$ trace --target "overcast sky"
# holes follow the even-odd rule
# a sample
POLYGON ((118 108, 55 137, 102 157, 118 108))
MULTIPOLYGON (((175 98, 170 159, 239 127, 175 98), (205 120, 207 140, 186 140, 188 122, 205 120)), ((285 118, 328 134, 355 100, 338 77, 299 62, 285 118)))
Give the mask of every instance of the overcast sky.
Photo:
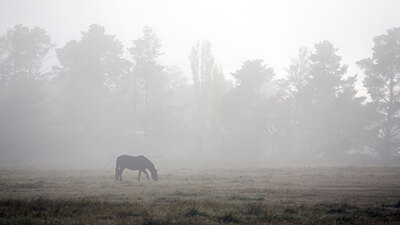
POLYGON ((350 66, 350 73, 358 72, 354 63, 363 58, 371 56, 372 37, 385 33, 388 28, 400 26, 400 0, 394 0, 285 0, 268 1, 190 0, 139 0, 108 0, 0 0, 0 33, 4 34, 6 30, 17 24, 43 27, 50 35, 58 47, 62 47, 67 40, 80 38, 80 31, 85 31, 91 23, 97 23, 104 26, 107 33, 114 34, 126 47, 130 47, 132 40, 140 37, 143 26, 147 25, 155 27, 162 41, 164 54, 162 58, 163 64, 179 66, 186 73, 190 73, 188 57, 191 47, 197 40, 206 38, 211 41, 216 59, 223 67, 226 75, 240 68, 242 62, 248 59, 261 58, 280 75, 284 75, 291 58, 295 56, 299 47, 306 46, 312 48, 314 43, 324 40, 329 40, 338 48, 344 62, 350 66))

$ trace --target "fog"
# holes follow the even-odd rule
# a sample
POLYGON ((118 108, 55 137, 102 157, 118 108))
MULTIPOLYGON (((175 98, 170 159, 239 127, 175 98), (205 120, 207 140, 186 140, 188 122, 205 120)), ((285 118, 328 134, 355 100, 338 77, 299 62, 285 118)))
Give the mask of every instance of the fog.
POLYGON ((258 166, 263 165, 400 165, 400 18, 398 1, 242 1, 50 1, 2 0, 0 4, 0 164, 5 166, 48 165, 98 165, 113 164, 119 155, 143 155, 160 165, 224 165, 258 166))

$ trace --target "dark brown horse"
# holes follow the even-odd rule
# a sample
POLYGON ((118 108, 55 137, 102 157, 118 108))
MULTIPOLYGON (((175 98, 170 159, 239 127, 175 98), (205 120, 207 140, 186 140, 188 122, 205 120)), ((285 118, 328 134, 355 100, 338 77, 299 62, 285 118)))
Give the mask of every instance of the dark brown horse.
POLYGON ((147 177, 149 181, 149 177, 146 171, 147 168, 151 173, 152 179, 157 182, 158 178, 157 171, 154 166, 152 162, 145 157, 141 155, 136 157, 127 155, 122 155, 117 158, 116 163, 116 167, 115 176, 117 181, 118 179, 122 182, 122 173, 124 169, 137 170, 139 170, 138 179, 140 182, 140 178, 142 171, 147 177))

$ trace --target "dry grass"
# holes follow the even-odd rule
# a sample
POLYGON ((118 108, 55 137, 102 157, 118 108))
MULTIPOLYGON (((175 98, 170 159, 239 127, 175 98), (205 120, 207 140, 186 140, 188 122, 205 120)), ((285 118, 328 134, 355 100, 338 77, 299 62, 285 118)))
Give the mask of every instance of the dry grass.
POLYGON ((400 167, 305 167, 299 168, 188 169, 159 169, 159 182, 144 180, 137 182, 137 172, 129 171, 123 174, 124 182, 119 182, 114 179, 112 167, 106 170, 61 169, 0 170, 0 224, 174 224, 217 224, 226 223, 249 224, 400 224, 400 167))

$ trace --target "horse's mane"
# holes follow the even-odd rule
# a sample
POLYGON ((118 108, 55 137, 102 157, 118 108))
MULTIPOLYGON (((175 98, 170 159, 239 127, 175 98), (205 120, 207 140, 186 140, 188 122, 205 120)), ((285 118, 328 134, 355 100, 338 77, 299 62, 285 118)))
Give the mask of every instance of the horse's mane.
POLYGON ((148 159, 144 156, 143 155, 139 155, 138 158, 142 158, 143 159, 148 163, 150 168, 148 169, 152 172, 156 171, 155 170, 154 164, 148 159))

